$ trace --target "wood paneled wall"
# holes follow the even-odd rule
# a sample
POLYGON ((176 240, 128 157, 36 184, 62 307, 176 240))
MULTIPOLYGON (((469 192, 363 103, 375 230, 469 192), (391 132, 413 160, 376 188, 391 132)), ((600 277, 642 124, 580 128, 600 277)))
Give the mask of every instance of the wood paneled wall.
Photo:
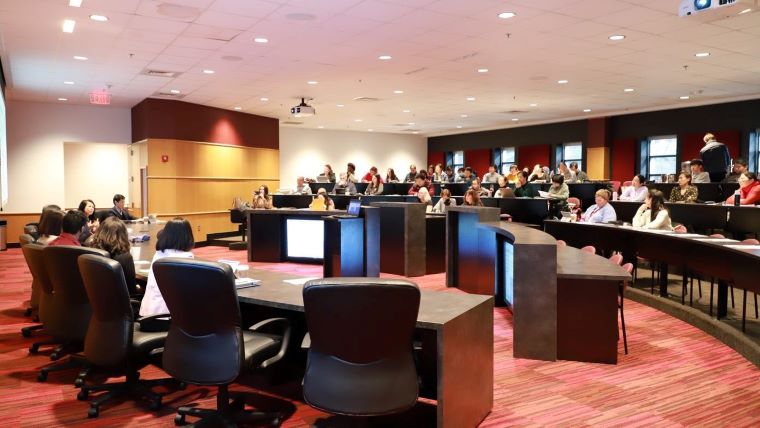
POLYGON ((188 218, 192 225, 196 241, 205 241, 208 234, 235 231, 237 226, 229 222, 229 211, 236 196, 251 201, 253 191, 264 183, 273 193, 279 186, 279 150, 164 139, 147 139, 147 171, 148 213, 154 213, 164 220, 179 216, 188 218), (162 156, 167 156, 169 160, 163 161, 162 156))
POLYGON ((7 220, 7 224, 6 235, 8 244, 16 244, 19 242, 18 237, 23 233, 23 229, 26 224, 37 222, 40 216, 40 213, 13 213, 11 214, 1 213, 0 218, 7 220))

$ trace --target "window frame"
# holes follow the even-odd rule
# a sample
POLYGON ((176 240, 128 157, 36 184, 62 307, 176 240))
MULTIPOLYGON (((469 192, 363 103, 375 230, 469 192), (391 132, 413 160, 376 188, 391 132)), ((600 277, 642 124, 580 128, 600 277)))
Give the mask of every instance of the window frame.
MULTIPOLYGON (((668 172, 664 174, 678 174, 679 164, 678 160, 679 154, 679 142, 678 137, 675 133, 670 135, 660 135, 648 137, 645 141, 646 143, 646 170, 641 173, 646 176, 647 181, 653 181, 652 166, 652 160, 654 159, 673 158, 673 172, 668 172), (675 149, 672 154, 658 155, 652 155, 651 147, 654 140, 675 140, 675 149)), ((659 179, 663 173, 659 173, 655 175, 659 179)))
POLYGON ((584 165, 585 161, 584 156, 584 146, 582 141, 574 141, 560 144, 556 153, 556 157, 557 169, 560 162, 564 162, 569 168, 571 162, 577 162, 579 170, 583 170, 584 165), (580 147, 580 158, 570 158, 566 157, 566 148, 569 146, 576 146, 576 145, 580 147))
POLYGON ((516 147, 512 146, 503 147, 499 148, 499 154, 500 152, 499 161, 499 174, 504 175, 509 174, 509 168, 513 165, 517 165, 517 152, 516 147), (507 161, 505 159, 504 152, 510 148, 512 152, 512 156, 511 160, 507 161))

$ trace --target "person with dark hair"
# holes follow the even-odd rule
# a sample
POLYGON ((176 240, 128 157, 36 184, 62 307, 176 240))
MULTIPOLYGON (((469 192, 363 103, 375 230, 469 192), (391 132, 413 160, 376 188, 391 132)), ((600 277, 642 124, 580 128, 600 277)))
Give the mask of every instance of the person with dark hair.
POLYGON ((568 168, 565 162, 561 161, 558 166, 558 173, 562 175, 564 178, 565 183, 574 183, 576 180, 576 175, 574 171, 568 168))
MULTIPOLYGON (((748 171, 744 171, 739 178, 739 183, 740 187, 737 191, 740 198, 740 205, 752 205, 760 203, 760 184, 755 174, 748 171)), ((735 196, 736 194, 727 197, 726 203, 732 205, 734 204, 735 196)))
MULTIPOLYGON (((372 166, 362 179, 361 182, 363 183, 367 183, 371 182, 376 175, 378 175, 378 171, 377 167, 373 166, 372 166)), ((381 183, 382 182, 382 178, 380 178, 381 183)))
POLYGON ((477 192, 472 189, 469 189, 465 192, 464 197, 463 206, 478 206, 482 208, 483 204, 477 192))
MULTIPOLYGON (((724 179, 728 170, 731 158, 728 148, 722 143, 718 142, 713 134, 708 132, 703 138, 705 145, 700 151, 700 156, 704 170, 708 173, 710 182, 719 182, 724 179)), ((695 183, 701 183, 697 179, 695 174, 693 181, 695 183)))
POLYGON ((540 164, 536 164, 528 178, 528 181, 532 182, 536 181, 541 182, 547 182, 548 177, 543 169, 540 164))
POLYGON ((86 225, 87 221, 83 213, 77 210, 69 210, 64 216, 62 222, 62 233, 56 239, 49 243, 49 246, 71 245, 76 246, 81 246, 80 241, 80 237, 86 225))
POLYGON ((409 172, 406 176, 404 180, 404 182, 410 183, 415 181, 417 174, 417 169, 416 165, 412 164, 409 168, 409 172))
POLYGON ((330 183, 335 183, 336 181, 336 176, 332 169, 331 165, 329 164, 325 164, 324 167, 323 173, 322 175, 326 177, 330 183))
POLYGON ((388 168, 385 181, 387 183, 397 183, 400 181, 395 172, 393 168, 388 168))
POLYGON ((49 205, 44 208, 39 220, 38 231, 39 236, 37 238, 36 242, 41 245, 48 245, 61 235, 62 229, 62 224, 65 213, 56 205, 49 205))
POLYGON ((417 196, 419 192, 420 188, 424 187, 428 189, 428 193, 432 198, 435 194, 435 190, 433 184, 426 180, 426 175, 421 172, 415 177, 415 185, 411 186, 408 192, 408 195, 413 196, 417 196))
POLYGON ((472 182, 475 177, 473 174, 473 169, 468 166, 463 169, 459 182, 464 183, 471 187, 472 183, 472 182))
POLYGON ((639 208, 632 221, 633 226, 637 228, 665 230, 673 230, 669 213, 665 205, 665 199, 663 193, 656 189, 650 189, 643 205, 639 208))
POLYGON ((576 176, 576 182, 583 182, 588 181, 588 176, 585 172, 580 169, 577 162, 573 161, 574 162, 571 162, 569 166, 570 170, 574 172, 576 176))
POLYGON ((484 183, 498 183, 498 178, 502 176, 501 175, 497 173, 497 166, 495 165, 489 165, 488 170, 488 172, 483 176, 482 181, 484 183))
POLYGON ((122 266, 125 280, 130 294, 132 296, 136 295, 138 290, 136 284, 134 260, 130 252, 131 246, 128 237, 127 227, 123 222, 113 217, 107 217, 97 230, 93 236, 91 247, 101 249, 107 251, 112 259, 116 261, 122 266))
POLYGON ((293 189, 293 194, 302 195, 311 195, 312 193, 311 188, 303 176, 297 176, 297 185, 293 189))
POLYGON ((568 207, 567 199, 569 198, 569 190, 568 186, 564 181, 564 176, 561 174, 554 174, 551 179, 552 183, 548 191, 548 196, 551 201, 551 207, 550 211, 555 217, 559 218, 562 211, 566 211, 568 207))
POLYGON ((444 171, 442 164, 439 163, 435 165, 434 170, 432 176, 432 181, 435 182, 444 182, 444 183, 448 181, 448 179, 444 171))
POLYGON ((470 188, 471 189, 478 193, 478 196, 482 198, 485 197, 490 197, 491 193, 490 189, 482 187, 480 179, 478 177, 474 177, 470 188))
POLYGON ((85 199, 80 202, 78 209, 81 213, 82 212, 87 219, 87 223, 84 231, 80 237, 80 242, 83 246, 87 240, 95 233, 99 225, 99 221, 95 214, 95 206, 94 202, 90 199, 85 199))
POLYGON ((495 198, 511 198, 515 197, 515 193, 508 185, 508 181, 506 176, 500 176, 498 179, 498 187, 494 195, 495 198))
POLYGON ((367 187, 365 191, 365 195, 383 195, 383 182, 381 177, 379 174, 375 174, 372 178, 367 187))
POLYGON ((671 190, 669 201, 676 203, 694 203, 698 198, 698 189, 690 183, 692 177, 690 173, 686 171, 681 171, 678 176, 678 185, 671 190))
POLYGON ((435 170, 434 171, 434 167, 431 163, 431 165, 429 165, 426 171, 428 177, 432 180, 435 170))
POLYGON ((445 181, 449 183, 453 183, 456 182, 457 177, 455 174, 453 169, 451 165, 446 166, 446 167, 444 171, 445 181))
POLYGON ((620 197, 620 200, 625 201, 643 202, 646 198, 648 193, 648 189, 645 185, 644 187, 645 179, 643 175, 638 174, 634 176, 631 182, 631 186, 628 186, 623 192, 620 197))
POLYGON ((255 209, 273 209, 273 204, 272 197, 269 192, 268 186, 264 185, 261 185, 258 190, 253 196, 253 202, 252 207, 255 209))
POLYGON ((690 161, 690 165, 692 176, 692 183, 711 183, 711 178, 709 173, 705 171, 704 165, 702 160, 698 159, 693 159, 690 161))
POLYGON ((334 201, 329 197, 325 188, 319 188, 317 192, 316 197, 314 198, 309 206, 310 209, 315 209, 315 201, 321 200, 324 206, 327 211, 335 210, 334 201))
POLYGON ((508 183, 513 183, 511 184, 517 183, 518 179, 518 175, 520 171, 517 165, 513 164, 514 165, 511 165, 509 169, 509 173, 505 176, 508 183))
POLYGON ((747 161, 741 158, 738 158, 734 160, 732 169, 731 173, 727 175, 723 181, 725 183, 738 183, 739 177, 746 171, 748 171, 748 165, 747 161))
POLYGON ((433 208, 433 212, 440 213, 445 213, 448 207, 452 206, 456 206, 456 200, 451 197, 451 193, 449 189, 443 188, 441 191, 441 196, 439 200, 433 208))
MULTIPOLYGON (((163 229, 158 234, 158 238, 156 244, 156 251, 151 263, 151 265, 156 261, 167 257, 184 258, 193 258, 194 239, 190 222, 185 219, 177 217, 167 222, 163 229)), ((139 315, 142 317, 165 314, 169 314, 169 311, 158 287, 152 268, 149 273, 144 295, 142 299, 139 315)), ((166 326, 168 329, 168 322, 166 326)))
POLYGON ((129 213, 125 207, 125 196, 120 194, 116 194, 113 198, 114 205, 110 211, 110 215, 118 218, 125 221, 134 220, 136 218, 129 214, 129 213))
POLYGON ((350 162, 347 165, 346 178, 348 182, 355 183, 353 184, 358 183, 358 179, 356 178, 355 173, 356 168, 354 164, 350 162))
POLYGON ((517 181, 515 185, 514 193, 516 197, 533 197, 538 196, 534 188, 528 184, 529 174, 525 171, 519 171, 517 175, 517 181))

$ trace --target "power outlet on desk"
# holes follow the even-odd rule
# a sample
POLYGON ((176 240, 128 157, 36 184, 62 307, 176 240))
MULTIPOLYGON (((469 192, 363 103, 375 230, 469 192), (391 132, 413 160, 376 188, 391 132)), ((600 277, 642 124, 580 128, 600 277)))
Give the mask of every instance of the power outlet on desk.
POLYGON ((201 230, 201 226, 199 225, 197 225, 197 231, 200 232, 201 230))

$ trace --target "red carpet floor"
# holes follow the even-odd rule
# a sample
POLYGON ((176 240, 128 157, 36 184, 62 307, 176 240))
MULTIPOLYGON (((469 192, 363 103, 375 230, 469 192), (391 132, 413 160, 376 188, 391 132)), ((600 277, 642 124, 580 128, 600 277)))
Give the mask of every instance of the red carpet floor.
MULTIPOLYGON (((512 338, 511 315, 504 309, 495 309, 495 362, 494 407, 481 427, 532 426, 636 426, 647 427, 670 426, 760 426, 760 371, 732 350, 694 327, 645 306, 627 300, 626 311, 630 355, 623 355, 621 343, 619 361, 616 366, 570 362, 549 363, 512 358, 512 338)), ((26 351, 32 340, 22 338, 18 330, 29 323, 22 313, 28 299, 31 279, 19 248, 0 253, 0 422, 1 427, 84 426, 172 426, 175 407, 196 401, 207 408, 215 405, 213 389, 193 387, 167 395, 164 410, 154 414, 128 400, 104 406, 97 420, 86 419, 87 403, 75 400, 77 390, 71 385, 76 373, 72 371, 52 374, 46 383, 36 383, 36 369, 50 362, 45 353, 33 357, 26 351)), ((247 403, 273 410, 286 411, 289 416, 283 427, 309 427, 326 416, 301 402, 297 381, 259 390, 255 387, 264 385, 263 380, 249 376, 233 386, 232 391, 260 392, 245 395, 247 403)), ((277 265, 255 264, 257 268, 282 270, 307 276, 318 276, 322 268, 311 265, 281 264, 277 265)), ((221 258, 244 260, 245 252, 231 252, 219 247, 208 247, 195 250, 197 257, 213 260, 221 258)), ((423 289, 444 290, 444 274, 414 279, 423 289)), ((143 378, 158 378, 166 376, 159 369, 145 368, 143 378)))

